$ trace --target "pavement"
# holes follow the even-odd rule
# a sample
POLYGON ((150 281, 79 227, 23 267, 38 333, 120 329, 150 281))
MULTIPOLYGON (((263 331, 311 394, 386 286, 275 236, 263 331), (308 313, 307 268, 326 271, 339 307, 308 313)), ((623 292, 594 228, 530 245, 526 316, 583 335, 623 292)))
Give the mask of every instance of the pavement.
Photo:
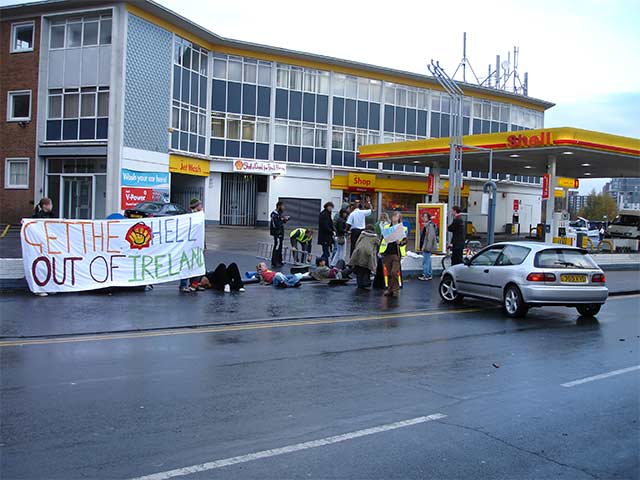
MULTIPOLYGON (((393 305, 385 305, 379 295, 368 294, 362 301, 350 287, 339 293, 322 286, 265 293, 279 299, 282 311, 267 311, 263 305, 255 315, 282 314, 309 304, 322 306, 317 318, 122 334, 82 335, 0 341, 0 470, 3 479, 147 478, 296 479, 354 478, 523 479, 632 479, 640 477, 640 406, 639 295, 611 297, 595 320, 578 317, 573 309, 558 308, 533 309, 525 319, 509 320, 494 306, 472 301, 455 308, 438 305, 434 297, 426 308, 412 309, 428 298, 417 282, 393 305), (357 317, 323 315, 359 310, 357 317), (348 295, 352 303, 366 302, 356 309, 340 295, 348 295)), ((19 295, 2 297, 2 322, 18 314, 23 323, 43 324, 45 315, 61 321, 107 321, 119 311, 125 323, 143 315, 158 316, 166 306, 155 292, 112 296, 55 296, 38 303, 19 295), (54 308, 55 302, 66 302, 66 309, 54 308)), ((215 306, 219 297, 206 292, 179 303, 171 315, 196 320, 227 315, 241 321, 246 314, 215 306)), ((256 306, 254 293, 224 299, 256 306)))

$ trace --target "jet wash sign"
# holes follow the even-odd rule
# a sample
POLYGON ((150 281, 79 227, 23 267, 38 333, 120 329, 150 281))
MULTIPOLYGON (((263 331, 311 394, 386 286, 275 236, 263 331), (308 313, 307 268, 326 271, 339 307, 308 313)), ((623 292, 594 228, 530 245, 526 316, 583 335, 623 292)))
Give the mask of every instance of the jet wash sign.
POLYGON ((204 253, 204 213, 198 213, 160 218, 101 220, 24 219, 22 224, 21 239, 25 276, 32 292, 65 292, 89 290, 111 287, 128 287, 175 281, 205 274, 204 253))

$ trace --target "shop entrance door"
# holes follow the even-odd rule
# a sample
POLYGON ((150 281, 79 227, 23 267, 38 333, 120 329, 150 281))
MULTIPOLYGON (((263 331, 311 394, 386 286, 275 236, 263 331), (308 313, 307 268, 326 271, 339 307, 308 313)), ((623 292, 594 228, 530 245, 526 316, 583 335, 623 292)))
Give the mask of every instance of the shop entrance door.
POLYGON ((71 219, 93 219, 93 177, 89 176, 77 177, 63 176, 62 190, 61 195, 62 202, 61 209, 64 218, 71 219))
POLYGON ((252 175, 234 174, 222 173, 222 180, 221 211, 221 225, 255 226, 256 222, 256 194, 257 186, 256 177, 252 175))

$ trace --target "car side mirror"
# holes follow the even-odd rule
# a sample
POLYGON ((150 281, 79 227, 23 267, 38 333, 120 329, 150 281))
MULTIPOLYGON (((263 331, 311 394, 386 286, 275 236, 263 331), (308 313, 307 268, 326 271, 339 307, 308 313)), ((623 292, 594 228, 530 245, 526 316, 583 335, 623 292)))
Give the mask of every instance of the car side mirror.
POLYGON ((464 265, 469 266, 471 265, 471 260, 468 258, 464 258, 463 261, 464 265))

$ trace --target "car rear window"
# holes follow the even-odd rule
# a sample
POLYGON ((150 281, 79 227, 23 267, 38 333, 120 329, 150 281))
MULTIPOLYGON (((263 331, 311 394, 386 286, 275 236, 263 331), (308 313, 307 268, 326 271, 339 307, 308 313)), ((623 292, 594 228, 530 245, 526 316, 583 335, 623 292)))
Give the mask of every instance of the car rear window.
POLYGON ((599 268, 593 260, 585 251, 573 249, 556 248, 558 249, 549 249, 538 252, 535 257, 534 264, 537 268, 572 269, 588 269, 599 268))
POLYGON ((159 212, 162 206, 155 203, 148 202, 144 202, 139 204, 134 208, 137 210, 144 212, 159 212))

